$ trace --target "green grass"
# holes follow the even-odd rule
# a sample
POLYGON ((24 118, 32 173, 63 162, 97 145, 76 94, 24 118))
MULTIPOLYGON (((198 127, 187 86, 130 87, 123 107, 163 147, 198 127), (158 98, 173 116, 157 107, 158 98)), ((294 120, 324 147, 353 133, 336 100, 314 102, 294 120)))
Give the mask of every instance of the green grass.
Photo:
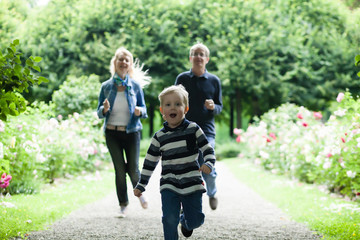
POLYGON ((102 198, 115 189, 114 184, 114 178, 113 169, 100 171, 101 178, 96 177, 95 174, 83 176, 72 180, 67 180, 55 185, 46 187, 41 193, 33 195, 16 195, 9 197, 0 198, 0 239, 8 239, 17 236, 26 237, 26 233, 33 231, 44 229, 55 221, 67 215, 72 211, 88 203, 90 203, 102 198), (11 204, 15 207, 6 207, 3 203, 11 204))
POLYGON ((294 220, 298 222, 304 223, 311 229, 316 231, 325 239, 360 239, 360 204, 356 202, 347 201, 336 196, 332 196, 320 190, 319 187, 290 180, 284 176, 277 176, 263 170, 251 163, 237 158, 232 158, 224 160, 225 164, 230 168, 239 180, 247 185, 258 193, 259 195, 273 203, 289 215, 294 220))

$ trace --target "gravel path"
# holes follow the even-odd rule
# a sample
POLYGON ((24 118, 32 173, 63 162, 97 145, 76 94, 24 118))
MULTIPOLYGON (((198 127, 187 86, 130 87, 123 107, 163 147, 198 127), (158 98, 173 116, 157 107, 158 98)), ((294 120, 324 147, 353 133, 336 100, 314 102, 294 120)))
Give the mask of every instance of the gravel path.
MULTIPOLYGON (((218 210, 212 211, 209 206, 207 194, 203 194, 203 210, 206 216, 204 225, 194 231, 193 235, 189 238, 198 240, 207 239, 234 239, 238 240, 245 239, 265 239, 282 240, 319 239, 320 237, 316 235, 305 226, 293 221, 278 208, 263 199, 257 194, 239 181, 235 177, 221 161, 216 164, 218 175, 217 182, 219 203, 218 210)), ((94 203, 85 206, 73 212, 65 218, 57 222, 44 231, 34 232, 29 235, 29 240, 77 240, 96 239, 105 240, 116 239, 120 240, 135 239, 163 239, 161 216, 161 206, 159 189, 160 167, 158 166, 151 179, 146 192, 149 203, 149 208, 145 210, 141 208, 139 201, 130 193, 130 204, 127 218, 119 218, 119 209, 115 192, 94 203)), ((181 234, 179 229, 179 239, 186 239, 181 234)))

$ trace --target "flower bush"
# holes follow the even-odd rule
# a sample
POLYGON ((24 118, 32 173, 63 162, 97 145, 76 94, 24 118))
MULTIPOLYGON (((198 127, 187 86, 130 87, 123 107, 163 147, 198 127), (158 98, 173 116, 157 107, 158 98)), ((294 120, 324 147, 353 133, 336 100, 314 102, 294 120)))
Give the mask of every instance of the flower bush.
POLYGON ((6 189, 10 194, 19 193, 30 193, 37 192, 42 183, 53 183, 57 178, 64 177, 70 177, 88 171, 94 171, 101 167, 102 163, 109 160, 101 128, 101 123, 95 112, 85 112, 81 114, 75 113, 68 116, 65 121, 61 115, 55 118, 48 114, 52 112, 51 106, 44 104, 34 104, 34 107, 28 107, 25 113, 5 123, 0 121, 0 153, 0 166, 8 166, 0 169, 4 172, 11 174, 12 178, 11 185, 6 189))
POLYGON ((336 108, 327 122, 323 121, 321 112, 313 112, 305 108, 288 103, 271 110, 258 119, 243 132, 238 129, 234 129, 234 133, 238 135, 237 142, 243 145, 243 155, 268 170, 276 174, 283 174, 295 179, 305 182, 326 185, 330 191, 337 192, 352 198, 360 194, 360 166, 359 162, 360 148, 360 100, 352 97, 350 92, 338 94, 336 108))

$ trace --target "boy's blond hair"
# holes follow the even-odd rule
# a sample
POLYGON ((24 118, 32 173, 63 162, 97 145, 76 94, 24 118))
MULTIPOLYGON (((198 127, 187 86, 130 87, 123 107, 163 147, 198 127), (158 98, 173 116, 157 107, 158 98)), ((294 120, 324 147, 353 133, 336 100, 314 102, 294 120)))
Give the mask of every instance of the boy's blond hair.
POLYGON ((162 106, 163 102, 165 96, 172 93, 177 93, 181 97, 186 109, 188 106, 188 93, 182 85, 181 84, 179 85, 173 85, 164 89, 159 95, 158 98, 160 102, 160 106, 162 106))
POLYGON ((190 48, 189 56, 192 56, 194 54, 195 50, 200 48, 201 49, 205 51, 206 57, 209 57, 210 55, 210 51, 207 46, 199 42, 197 43, 190 48))

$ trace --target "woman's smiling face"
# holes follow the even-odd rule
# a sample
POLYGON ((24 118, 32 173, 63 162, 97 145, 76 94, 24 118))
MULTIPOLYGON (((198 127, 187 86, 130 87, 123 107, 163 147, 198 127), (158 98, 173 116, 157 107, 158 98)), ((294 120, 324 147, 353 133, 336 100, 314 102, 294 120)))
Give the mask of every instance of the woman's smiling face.
POLYGON ((187 111, 185 104, 182 99, 181 95, 175 92, 173 92, 164 96, 162 104, 160 108, 160 110, 163 115, 164 120, 168 121, 168 126, 171 128, 175 128, 180 125, 184 118, 187 111))

